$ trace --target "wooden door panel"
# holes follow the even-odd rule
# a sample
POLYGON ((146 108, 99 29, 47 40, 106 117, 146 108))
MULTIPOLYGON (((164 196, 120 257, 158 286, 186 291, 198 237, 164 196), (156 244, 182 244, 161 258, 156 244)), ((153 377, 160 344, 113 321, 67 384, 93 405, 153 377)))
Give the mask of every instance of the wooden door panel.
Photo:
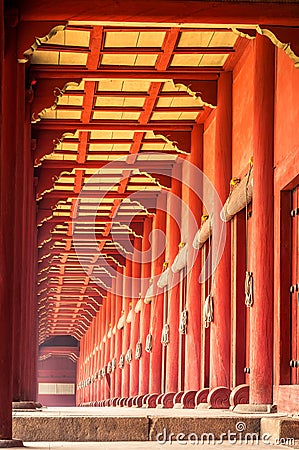
POLYGON ((291 371, 291 380, 292 384, 299 384, 299 257, 298 259, 299 251, 299 187, 297 186, 292 193, 292 210, 291 214, 292 234, 291 260, 292 262, 292 280, 290 289, 291 305, 291 359, 290 363, 291 371))

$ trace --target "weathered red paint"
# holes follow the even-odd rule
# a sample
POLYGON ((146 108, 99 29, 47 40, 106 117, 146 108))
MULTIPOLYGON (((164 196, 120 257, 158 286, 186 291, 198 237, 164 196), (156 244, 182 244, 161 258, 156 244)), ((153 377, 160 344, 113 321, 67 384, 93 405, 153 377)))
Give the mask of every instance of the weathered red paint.
POLYGON ((273 282, 274 284, 273 247, 274 228, 273 221, 273 171, 274 101, 274 65, 275 49, 265 37, 257 36, 255 44, 254 108, 255 113, 254 122, 253 149, 254 171, 254 192, 252 208, 252 236, 254 244, 253 260, 254 294, 254 304, 251 310, 250 323, 251 327, 250 338, 251 351, 250 360, 250 403, 257 404, 272 404, 273 398, 272 386, 273 374, 273 282))
MULTIPOLYGON (((139 395, 146 395, 149 391, 149 368, 150 354, 145 351, 146 338, 149 332, 150 325, 151 305, 143 303, 141 312, 140 313, 140 337, 142 345, 142 356, 139 365, 139 395)), ((149 284, 144 281, 150 279, 151 273, 151 244, 149 239, 152 229, 152 217, 146 217, 144 224, 144 230, 142 242, 142 255, 141 276, 142 280, 141 289, 142 299, 145 295, 149 284)))
POLYGON ((133 357, 131 364, 130 371, 130 388, 129 393, 131 397, 138 395, 139 391, 139 360, 135 359, 135 355, 136 345, 139 339, 140 329, 140 313, 135 313, 135 307, 138 300, 141 284, 140 280, 141 272, 141 263, 142 239, 139 237, 135 237, 134 241, 134 245, 132 267, 132 301, 133 315, 131 327, 130 348, 132 349, 133 357))
MULTIPOLYGON (((231 332, 231 257, 230 224, 226 226, 226 240, 224 250, 214 275, 214 290, 212 294, 214 301, 214 321, 211 325, 211 350, 210 373, 210 388, 215 388, 221 386, 230 387, 230 354, 231 350, 230 346, 231 332)), ((232 131, 232 74, 228 72, 221 75, 218 84, 218 107, 216 113, 215 154, 215 172, 214 185, 221 202, 224 202, 228 196, 231 176, 231 153, 232 131)), ((216 210, 212 242, 213 258, 217 255, 216 250, 221 228, 220 218, 218 219, 220 211, 216 210)))
POLYGON ((201 358, 201 335, 198 331, 202 326, 201 291, 201 286, 199 282, 199 278, 201 271, 201 253, 193 250, 192 245, 193 238, 201 223, 202 209, 202 199, 200 195, 202 191, 203 184, 199 174, 203 167, 203 125, 195 125, 191 135, 191 151, 189 160, 192 165, 189 174, 189 182, 190 186, 188 198, 188 205, 190 212, 193 216, 193 220, 189 220, 189 229, 188 231, 189 239, 188 243, 189 247, 188 257, 187 292, 188 326, 188 332, 186 338, 186 354, 187 356, 185 370, 185 391, 200 390, 201 358), (193 191, 198 188, 198 192, 193 191))
MULTIPOLYGON (((149 383, 149 393, 161 393, 162 385, 161 387, 162 355, 162 350, 161 337, 163 322, 163 294, 157 293, 154 297, 151 307, 151 331, 153 344, 150 356, 149 383)), ((164 234, 166 230, 166 194, 162 192, 158 198, 157 211, 153 221, 153 231, 156 234, 153 236, 152 249, 152 276, 156 277, 154 289, 157 289, 156 284, 158 276, 161 274, 165 257, 165 246, 163 250, 163 239, 157 235, 157 230, 161 230, 164 234)))
MULTIPOLYGON (((125 317, 127 318, 130 309, 132 282, 131 284, 132 270, 132 261, 129 257, 126 261, 126 265, 124 270, 123 291, 124 300, 124 305, 125 317)), ((126 361, 123 369, 122 380, 122 397, 129 397, 130 381, 130 365, 126 361)), ((124 327, 122 348, 122 352, 125 356, 130 347, 131 324, 126 322, 124 327)))
MULTIPOLYGON (((177 331, 179 327, 179 297, 178 274, 171 273, 171 280, 174 286, 168 290, 168 299, 169 297, 168 308, 169 338, 169 343, 166 350, 166 392, 176 392, 178 391, 179 343, 179 335, 177 331)), ((172 182, 171 195, 167 202, 167 225, 166 229, 167 235, 167 246, 166 250, 167 258, 167 262, 170 268, 177 254, 179 244, 181 240, 181 208, 182 186, 181 180, 182 172, 182 165, 180 164, 173 169, 173 177, 172 182)))

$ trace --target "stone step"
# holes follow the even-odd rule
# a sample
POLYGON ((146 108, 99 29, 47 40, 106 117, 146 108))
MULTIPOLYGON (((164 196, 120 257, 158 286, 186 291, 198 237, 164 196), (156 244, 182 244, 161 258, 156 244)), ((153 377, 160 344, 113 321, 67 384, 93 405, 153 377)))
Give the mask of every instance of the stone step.
POLYGON ((229 411, 172 410, 146 410, 123 408, 84 408, 75 413, 75 410, 68 413, 48 410, 29 413, 16 412, 13 416, 13 437, 28 442, 49 441, 82 442, 151 441, 169 442, 177 440, 197 440, 201 442, 213 442, 220 443, 220 441, 233 442, 246 440, 250 443, 254 443, 259 439, 264 439, 266 444, 271 443, 275 440, 299 439, 299 420, 277 415, 269 417, 258 415, 237 415, 229 411))

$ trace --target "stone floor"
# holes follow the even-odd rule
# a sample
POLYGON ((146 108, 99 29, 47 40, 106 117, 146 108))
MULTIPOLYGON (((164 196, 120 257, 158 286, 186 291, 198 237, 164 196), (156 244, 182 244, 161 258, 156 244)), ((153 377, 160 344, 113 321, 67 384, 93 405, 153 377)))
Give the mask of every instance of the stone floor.
MULTIPOLYGON (((140 417, 151 416, 176 417, 209 417, 213 418, 218 417, 236 417, 236 413, 229 410, 205 409, 170 409, 148 408, 110 407, 44 407, 40 410, 32 411, 15 410, 12 415, 15 417, 35 417, 39 416, 44 417, 107 417, 140 417)), ((270 416, 263 414, 242 414, 242 417, 265 417, 270 416)), ((288 413, 276 413, 271 415, 271 417, 287 417, 288 413)))
MULTIPOLYGON (((184 448, 195 448, 196 446, 190 443, 182 443, 172 442, 174 443, 161 444, 153 442, 123 442, 103 443, 99 442, 93 443, 85 443, 44 442, 26 443, 24 444, 26 448, 34 450, 84 450, 116 450, 120 449, 137 450, 154 450, 171 449, 176 450, 184 448)), ((243 447, 247 450, 265 450, 269 449, 269 445, 260 443, 255 445, 247 445, 243 447)), ((215 445, 222 450, 233 450, 240 447, 233 444, 223 443, 221 446, 215 445)), ((289 449, 289 447, 283 446, 271 445, 270 448, 276 450, 289 449)), ((211 445, 205 445, 199 444, 200 448, 205 449, 211 449, 211 445)))

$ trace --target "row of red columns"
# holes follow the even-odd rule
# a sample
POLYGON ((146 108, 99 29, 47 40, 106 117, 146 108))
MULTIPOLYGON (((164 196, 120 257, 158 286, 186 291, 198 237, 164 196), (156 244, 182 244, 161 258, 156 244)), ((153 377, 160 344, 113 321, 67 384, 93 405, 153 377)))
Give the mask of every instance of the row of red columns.
MULTIPOLYGON (((79 403, 106 400, 110 398, 130 398, 148 394, 175 393, 182 389, 186 392, 205 391, 203 398, 213 407, 228 406, 233 380, 231 363, 232 343, 231 298, 231 224, 226 224, 226 240, 223 254, 215 272, 213 281, 214 319, 210 326, 209 368, 205 368, 207 360, 203 352, 204 346, 202 342, 203 330, 202 310, 204 299, 202 295, 204 291, 198 281, 202 266, 202 254, 193 255, 196 259, 191 270, 187 270, 186 281, 186 305, 188 312, 188 330, 185 339, 181 340, 178 332, 180 308, 180 284, 169 290, 168 297, 167 321, 170 326, 170 340, 164 352, 161 342, 164 293, 160 291, 154 297, 151 304, 143 304, 141 313, 134 312, 139 292, 143 298, 147 288, 142 280, 161 275, 164 259, 171 266, 178 250, 178 245, 181 240, 189 245, 191 255, 192 241, 200 222, 203 209, 202 199, 193 191, 192 186, 202 182, 196 171, 186 169, 183 164, 177 163, 173 173, 171 193, 186 203, 195 221, 184 219, 184 209, 179 207, 173 197, 162 192, 158 198, 155 218, 147 218, 144 224, 143 239, 135 238, 133 258, 126 261, 122 295, 108 294, 97 320, 102 320, 100 338, 106 337, 106 342, 101 342, 102 348, 110 346, 109 358, 102 361, 105 366, 111 358, 116 357, 117 366, 113 375, 107 374, 100 380, 106 387, 97 390, 98 395, 92 398, 80 395, 84 381, 83 371, 79 369, 79 403), (121 304, 126 318, 132 308, 132 321, 128 323, 108 342, 109 323, 114 326, 119 315, 121 304), (125 356, 130 348, 132 352, 132 361, 124 363, 124 368, 118 367, 120 352, 125 356), (156 233, 157 229, 166 233, 166 250, 160 251, 161 237, 156 233), (149 353, 144 350, 146 338, 149 332, 152 336, 152 348, 149 353), (135 359, 135 349, 138 340, 142 342, 142 354, 140 359, 135 359), (152 231, 151 259, 142 255, 150 248, 149 236, 152 231), (184 375, 182 384, 181 370, 184 375), (187 356, 182 360, 183 353, 187 356)), ((270 405, 272 401, 272 358, 273 278, 273 254, 263 243, 273 239, 272 207, 273 197, 273 109, 274 75, 274 47, 265 37, 257 36, 255 43, 255 58, 254 103, 256 114, 254 129, 254 194, 252 219, 253 223, 254 259, 251 263, 254 276, 254 304, 250 311, 250 353, 251 357, 250 392, 250 403, 256 405, 270 405), (264 290, 264 279, 269 280, 268 287, 264 290)), ((222 73, 218 82, 218 104, 216 113, 215 160, 215 188, 220 199, 223 203, 228 196, 232 174, 232 73, 222 73)), ((195 125, 191 137, 191 151, 188 158, 194 167, 204 170, 203 125, 195 125)), ((82 346, 80 364, 87 364, 89 356, 82 353, 82 346)), ((91 337, 89 331, 82 341, 91 337)), ((242 381, 242 374, 238 374, 237 379, 242 381)), ((88 345, 83 348, 92 351, 88 345)), ((172 273, 173 278, 180 276, 172 273)), ((121 281, 116 278, 115 284, 121 281)))
POLYGON ((4 388, 0 391, 0 440, 10 441, 12 437, 12 401, 32 401, 36 400, 37 382, 37 360, 38 338, 36 290, 37 245, 36 240, 36 206, 30 128, 30 92, 25 90, 25 66, 17 63, 17 17, 10 15, 4 21, 3 12, 3 5, 1 1, 1 49, 0 53, 1 81, 1 139, 0 156, 1 160, 0 181, 0 307, 0 362, 1 384, 4 388))

